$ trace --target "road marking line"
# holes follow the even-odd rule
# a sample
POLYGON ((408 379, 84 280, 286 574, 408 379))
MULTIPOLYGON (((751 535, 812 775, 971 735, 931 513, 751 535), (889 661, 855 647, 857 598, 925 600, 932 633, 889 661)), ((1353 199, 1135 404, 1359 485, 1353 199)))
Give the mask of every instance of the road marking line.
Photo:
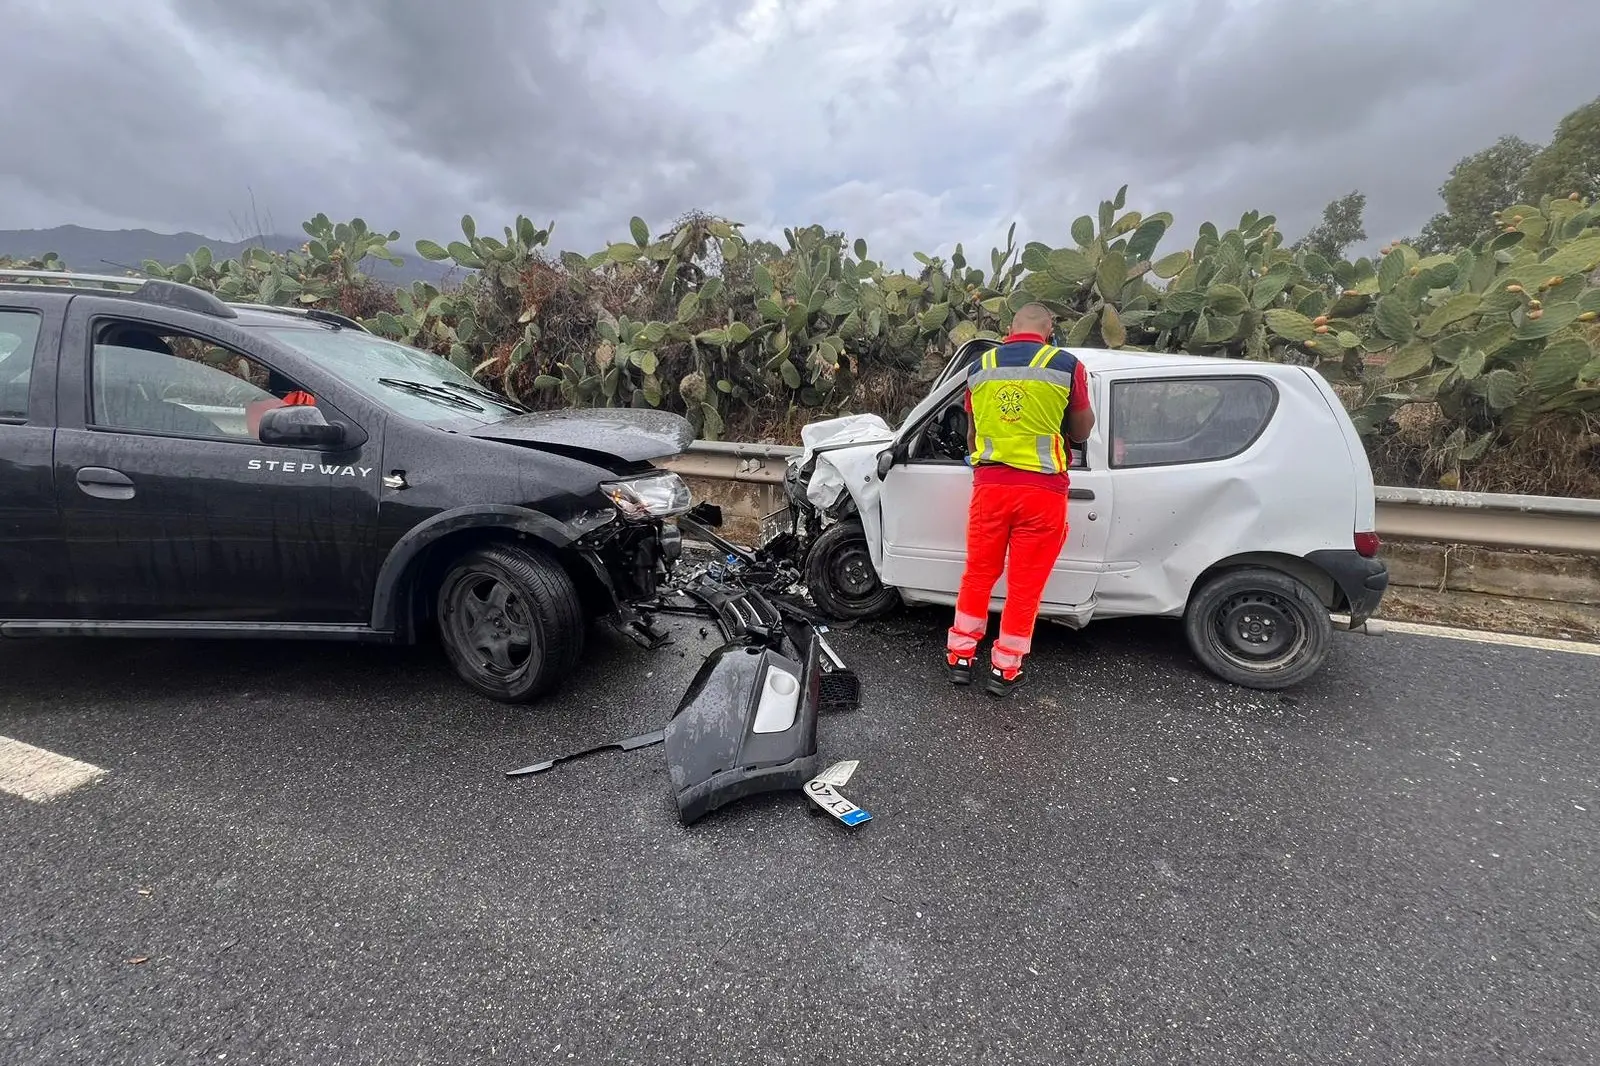
POLYGON ((5 736, 0 736, 0 790, 37 803, 48 802, 104 775, 106 771, 100 767, 21 742, 5 736))
POLYGON ((1368 623, 1372 634, 1399 633, 1529 649, 1553 651, 1600 657, 1600 644, 1580 641, 1566 640, 1404 622, 1375 619, 1368 623))

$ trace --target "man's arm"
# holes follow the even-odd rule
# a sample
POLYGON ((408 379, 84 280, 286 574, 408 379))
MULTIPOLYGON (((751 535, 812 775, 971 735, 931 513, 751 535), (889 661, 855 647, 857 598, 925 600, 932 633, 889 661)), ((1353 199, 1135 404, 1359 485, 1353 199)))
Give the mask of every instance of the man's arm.
POLYGON ((1076 367, 1068 406, 1064 416, 1063 427, 1064 433, 1074 444, 1081 444, 1086 441, 1095 423, 1095 417, 1090 405, 1089 391, 1086 373, 1083 363, 1079 361, 1076 367))
POLYGON ((975 419, 972 412, 972 403, 970 389, 965 392, 964 405, 966 413, 967 433, 967 451, 969 456, 976 453, 975 419))

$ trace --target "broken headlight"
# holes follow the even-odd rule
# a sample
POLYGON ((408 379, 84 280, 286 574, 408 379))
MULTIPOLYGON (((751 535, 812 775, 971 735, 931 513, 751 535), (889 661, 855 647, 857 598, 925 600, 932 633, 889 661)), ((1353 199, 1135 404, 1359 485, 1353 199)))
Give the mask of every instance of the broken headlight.
POLYGON ((669 470, 600 484, 600 491, 613 503, 624 518, 633 521, 665 518, 681 514, 689 510, 692 502, 690 490, 679 475, 669 470))

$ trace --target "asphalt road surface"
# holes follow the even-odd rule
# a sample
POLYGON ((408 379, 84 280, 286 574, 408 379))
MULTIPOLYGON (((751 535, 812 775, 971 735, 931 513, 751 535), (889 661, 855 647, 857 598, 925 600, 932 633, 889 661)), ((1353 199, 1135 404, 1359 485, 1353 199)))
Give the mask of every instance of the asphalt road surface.
POLYGON ((458 686, 436 652, 288 644, 73 642, 0 645, 0 735, 104 768, 105 775, 46 803, 0 793, 0 1063, 362 1063, 1596 1063, 1600 1051, 1600 659, 1413 636, 1340 636, 1326 670, 1292 697, 1233 690, 1197 670, 1171 625, 1108 624, 1081 635, 1045 628, 1032 663, 1039 682, 1006 705, 948 687, 935 667, 944 616, 931 611, 836 634, 834 643, 864 679, 864 708, 822 720, 823 757, 863 760, 845 793, 875 816, 856 830, 812 814, 800 793, 745 800, 686 829, 677 823, 660 748, 583 759, 532 779, 506 781, 504 769, 661 724, 710 643, 686 620, 674 645, 650 653, 616 637, 591 647, 586 675, 557 700, 528 712, 477 699, 458 686))

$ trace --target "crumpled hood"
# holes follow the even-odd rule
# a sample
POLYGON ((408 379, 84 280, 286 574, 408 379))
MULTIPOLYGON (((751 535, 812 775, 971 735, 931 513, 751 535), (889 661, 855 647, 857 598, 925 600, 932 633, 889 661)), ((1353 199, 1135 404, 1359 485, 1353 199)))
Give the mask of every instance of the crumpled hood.
POLYGON ((691 424, 679 415, 657 410, 611 408, 559 410, 518 415, 498 422, 463 430, 464 435, 498 441, 576 449, 616 456, 631 463, 681 454, 694 439, 691 424))
POLYGON ((895 430, 877 415, 863 414, 831 419, 810 424, 801 429, 803 453, 789 461, 803 469, 807 464, 815 463, 805 487, 807 501, 824 513, 832 512, 847 492, 854 501, 867 538, 869 556, 875 568, 881 567, 881 519, 879 503, 881 484, 876 474, 877 457, 895 437, 895 430))
POLYGON ((831 449, 851 444, 886 443, 894 439, 894 430, 880 417, 874 414, 862 414, 846 416, 809 423, 801 429, 802 454, 800 458, 801 465, 807 464, 818 447, 831 449))

